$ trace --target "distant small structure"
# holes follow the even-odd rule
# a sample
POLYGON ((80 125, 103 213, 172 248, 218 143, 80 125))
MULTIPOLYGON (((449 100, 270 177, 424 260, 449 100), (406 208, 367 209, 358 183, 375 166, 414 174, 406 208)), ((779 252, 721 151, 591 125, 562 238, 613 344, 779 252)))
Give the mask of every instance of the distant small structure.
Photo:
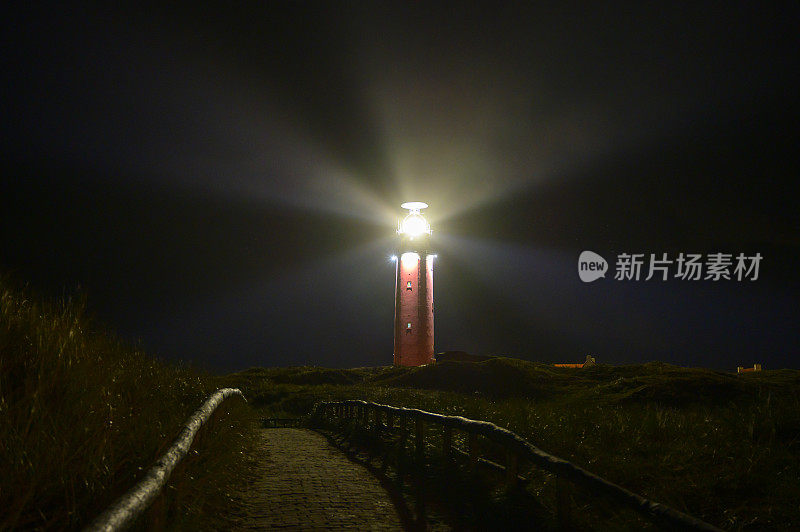
POLYGON ((572 363, 554 364, 555 368, 556 367, 579 368, 588 367, 596 365, 596 360, 592 355, 587 355, 586 359, 584 363, 572 363))
POLYGON ((470 362, 481 362, 495 357, 491 356, 477 355, 473 355, 463 351, 447 351, 436 354, 434 358, 435 362, 449 361, 470 362))
POLYGON ((760 364, 753 364, 755 365, 751 368, 747 368, 740 366, 737 367, 737 374, 741 373, 752 372, 758 372, 762 371, 762 365, 760 364))

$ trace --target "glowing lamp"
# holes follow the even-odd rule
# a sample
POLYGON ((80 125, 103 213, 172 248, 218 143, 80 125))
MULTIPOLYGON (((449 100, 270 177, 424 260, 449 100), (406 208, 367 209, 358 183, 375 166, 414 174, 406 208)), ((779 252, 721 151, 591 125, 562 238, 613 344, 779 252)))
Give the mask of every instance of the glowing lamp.
POLYGON ((421 215, 412 214, 405 218, 402 224, 402 231, 412 237, 418 236, 428 231, 427 223, 421 215))
POLYGON ((421 214, 420 210, 429 207, 425 202, 406 202, 401 205, 401 207, 410 211, 408 215, 398 225, 398 234, 403 234, 408 236, 413 239, 422 235, 431 233, 430 225, 421 214))
POLYGON ((414 252, 407 252, 402 255, 400 259, 403 265, 407 267, 411 267, 411 266, 416 264, 420 259, 419 253, 414 252))

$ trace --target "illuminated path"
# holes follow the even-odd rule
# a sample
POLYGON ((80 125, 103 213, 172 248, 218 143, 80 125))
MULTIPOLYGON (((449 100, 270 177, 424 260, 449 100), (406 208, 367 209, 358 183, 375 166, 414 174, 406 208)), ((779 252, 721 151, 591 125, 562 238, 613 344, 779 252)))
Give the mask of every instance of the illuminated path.
POLYGON ((264 429, 259 431, 257 478, 241 496, 244 507, 243 515, 236 519, 236 530, 260 530, 264 529, 311 530, 402 530, 401 523, 390 497, 377 480, 363 467, 350 461, 321 435, 310 430, 286 428, 282 429, 264 429))

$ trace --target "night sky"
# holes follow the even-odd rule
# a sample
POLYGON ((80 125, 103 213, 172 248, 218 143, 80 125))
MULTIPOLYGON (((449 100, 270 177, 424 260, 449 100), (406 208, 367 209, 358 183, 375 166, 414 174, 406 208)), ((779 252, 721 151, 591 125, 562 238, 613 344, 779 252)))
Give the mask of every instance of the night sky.
POLYGON ((0 269, 49 297, 84 291, 92 314, 123 337, 162 357, 226 371, 258 366, 310 364, 341 367, 391 364, 395 229, 402 201, 426 201, 438 258, 435 281, 436 349, 507 355, 543 362, 580 362, 591 352, 599 361, 616 364, 658 361, 731 370, 758 362, 766 368, 800 367, 800 218, 798 214, 798 8, 796 2, 580 4, 459 3, 253 2, 243 6, 90 10, 59 4, 17 7, 2 21, 2 184, 0 190, 0 269), (614 279, 615 260, 620 253, 666 254, 762 254, 758 280, 654 280, 640 281, 614 279), (607 278, 584 284, 578 277, 578 254, 591 249, 611 263, 607 278))

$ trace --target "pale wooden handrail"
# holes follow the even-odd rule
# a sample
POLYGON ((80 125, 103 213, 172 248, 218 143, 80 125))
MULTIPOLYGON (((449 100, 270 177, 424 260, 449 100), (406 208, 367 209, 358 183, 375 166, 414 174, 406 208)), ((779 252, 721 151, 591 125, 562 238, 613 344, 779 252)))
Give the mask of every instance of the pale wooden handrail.
POLYGON ((127 529, 149 506, 161 490, 175 467, 186 455, 198 431, 208 420, 219 405, 226 399, 235 395, 246 400, 239 389, 225 388, 214 392, 186 422, 172 445, 147 472, 139 482, 119 498, 85 528, 85 532, 118 531, 127 529))
MULTIPOLYGON (((722 532, 719 528, 661 503, 654 502, 600 477, 572 463, 545 452, 511 431, 486 421, 473 420, 459 416, 449 416, 421 410, 380 404, 359 400, 317 403, 314 413, 318 417, 332 412, 336 417, 367 421, 367 411, 384 412, 392 416, 401 416, 415 420, 416 450, 418 457, 424 453, 424 432, 421 424, 427 421, 452 429, 461 430, 470 435, 480 435, 504 447, 508 452, 507 475, 516 482, 518 459, 524 458, 540 468, 572 482, 600 493, 621 504, 629 507, 657 524, 665 524, 679 529, 722 532), (355 411, 357 406, 360 411, 360 415, 355 411)), ((474 437, 469 437, 471 446, 469 454, 472 461, 477 459, 474 437)), ((451 436, 446 434, 444 440, 446 454, 450 452, 451 436)))

